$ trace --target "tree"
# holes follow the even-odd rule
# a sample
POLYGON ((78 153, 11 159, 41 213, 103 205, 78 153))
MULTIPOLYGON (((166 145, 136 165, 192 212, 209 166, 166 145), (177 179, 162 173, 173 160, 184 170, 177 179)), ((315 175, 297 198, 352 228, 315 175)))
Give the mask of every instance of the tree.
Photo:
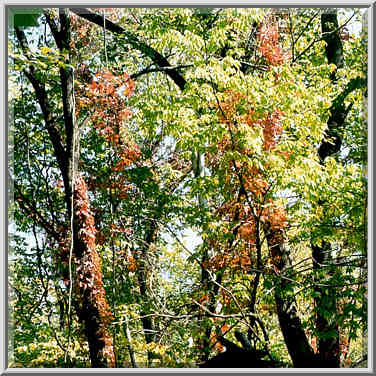
POLYGON ((366 259, 366 180, 362 169, 367 157, 363 100, 367 94, 364 34, 350 33, 347 28, 359 28, 361 13, 357 10, 280 9, 91 9, 38 9, 31 28, 17 19, 9 37, 13 63, 9 70, 21 89, 13 96, 14 165, 9 174, 14 185, 14 234, 12 258, 28 257, 15 268, 10 282, 15 292, 14 314, 18 331, 32 333, 43 331, 44 339, 53 336, 59 349, 54 363, 28 336, 15 336, 18 363, 28 361, 67 366, 84 365, 88 355, 91 367, 222 365, 236 358, 239 366, 249 363, 249 367, 339 367, 360 359, 360 324, 367 316, 364 304, 366 259), (55 332, 28 323, 34 314, 55 324, 55 332), (23 343, 39 349, 38 358, 23 355, 23 343), (197 245, 184 242, 187 229, 195 234, 197 245), (74 348, 85 339, 89 349, 76 354, 74 348), (22 309, 23 304, 32 305, 31 314, 22 309), (34 234, 28 246, 22 238, 34 234), (27 294, 35 297, 36 305, 28 301, 27 294))

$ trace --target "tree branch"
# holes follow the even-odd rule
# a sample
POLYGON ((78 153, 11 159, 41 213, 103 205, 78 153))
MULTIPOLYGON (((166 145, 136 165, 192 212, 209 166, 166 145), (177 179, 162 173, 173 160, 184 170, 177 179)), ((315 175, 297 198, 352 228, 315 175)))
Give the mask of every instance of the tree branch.
POLYGON ((44 8, 43 13, 50 28, 56 43, 59 49, 62 50, 62 48, 60 32, 56 23, 53 17, 52 18, 51 10, 49 9, 45 9, 44 8))
MULTIPOLYGON (((145 43, 141 41, 133 34, 127 31, 122 27, 103 17, 103 16, 92 12, 86 8, 70 8, 71 11, 80 17, 85 19, 103 28, 105 20, 106 29, 122 36, 126 42, 152 60, 158 67, 171 67, 171 65, 166 58, 157 51, 145 43)), ((178 72, 176 68, 172 68, 164 72, 171 78, 180 89, 184 91, 186 81, 182 75, 178 72)))
POLYGON ((346 108, 344 102, 347 96, 353 91, 357 89, 367 87, 367 78, 357 77, 350 80, 344 90, 334 100, 330 108, 330 116, 327 123, 328 124, 328 128, 325 133, 325 137, 321 143, 318 152, 321 162, 323 162, 327 157, 336 153, 340 150, 342 143, 343 133, 342 129, 347 115, 351 108, 351 105, 346 108))
MULTIPOLYGON (((52 112, 48 104, 47 93, 43 84, 36 78, 34 65, 30 64, 29 71, 25 69, 23 71, 35 90, 36 97, 42 111, 51 142, 52 143, 59 167, 63 174, 63 176, 67 168, 65 161, 66 151, 63 146, 60 134, 55 125, 56 119, 53 117, 52 112)), ((30 60, 31 56, 30 51, 26 37, 23 31, 16 27, 15 26, 16 35, 20 45, 26 57, 30 60)))
POLYGON ((61 240, 57 232, 50 223, 45 220, 43 215, 39 212, 35 205, 23 194, 19 185, 14 180, 13 182, 15 190, 15 200, 25 212, 32 216, 42 228, 56 240, 59 241, 61 240))
POLYGON ((167 72, 173 70, 177 70, 185 68, 193 67, 193 64, 190 64, 186 65, 181 65, 164 67, 150 68, 146 68, 138 72, 131 75, 130 78, 134 80, 141 76, 145 74, 156 72, 167 72))

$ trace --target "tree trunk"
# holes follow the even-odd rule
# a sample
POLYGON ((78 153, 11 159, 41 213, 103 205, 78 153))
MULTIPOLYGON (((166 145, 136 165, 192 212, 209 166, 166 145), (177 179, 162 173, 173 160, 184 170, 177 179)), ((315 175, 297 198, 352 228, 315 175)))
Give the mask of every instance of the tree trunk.
MULTIPOLYGON (((336 368, 340 367, 339 335, 339 328, 334 317, 337 311, 336 288, 331 288, 327 289, 317 286, 315 289, 316 294, 314 299, 316 308, 316 327, 319 333, 318 338, 318 359, 320 363, 320 367, 331 368, 336 368), (324 315, 324 312, 329 312, 334 318, 329 319, 328 315, 324 315)), ((342 68, 344 64, 342 43, 337 30, 338 24, 337 14, 334 9, 332 12, 324 13, 321 16, 322 35, 326 45, 326 56, 329 64, 335 64, 336 68, 342 68)), ((331 114, 328 121, 328 128, 326 132, 325 137, 320 146, 318 152, 321 164, 323 165, 326 158, 340 151, 342 140, 341 130, 347 113, 343 107, 343 103, 338 103, 338 108, 331 108, 331 114)), ((329 280, 333 273, 328 271, 328 265, 332 262, 331 247, 329 243, 323 242, 321 246, 316 245, 312 245, 312 254, 313 270, 317 273, 318 282, 321 278, 320 275, 330 273, 329 280)), ((333 82, 336 80, 336 70, 334 70, 330 77, 333 82)), ((319 201, 318 205, 323 206, 324 202, 319 201)))
MULTIPOLYGON (((326 54, 329 64, 335 64, 337 68, 342 68, 344 64, 343 52, 343 48, 342 43, 338 29, 339 26, 337 17, 337 13, 336 9, 332 9, 329 11, 323 12, 321 15, 321 19, 322 35, 323 39, 326 43, 326 54)), ((331 80, 334 80, 336 72, 334 70, 331 80)))
POLYGON ((316 357, 304 331, 296 308, 296 304, 293 292, 293 287, 290 280, 286 279, 283 274, 289 265, 288 256, 288 251, 285 246, 283 230, 279 229, 273 229, 269 226, 265 229, 267 242, 271 255, 273 264, 277 273, 281 275, 278 285, 275 288, 275 299, 280 327, 289 353, 293 363, 294 367, 301 368, 317 368, 316 357))
MULTIPOLYGON (((86 192, 86 184, 76 172, 78 168, 80 141, 79 131, 75 117, 74 80, 74 71, 67 66, 60 69, 66 145, 64 146, 57 125, 53 110, 48 101, 47 93, 43 84, 37 77, 34 67, 32 65, 29 70, 25 70, 25 74, 33 86, 45 120, 46 126, 60 170, 64 182, 65 198, 67 210, 67 222, 70 223, 72 216, 72 193, 73 195, 73 241, 72 266, 77 265, 77 281, 72 280, 75 295, 73 300, 78 316, 84 327, 89 346, 91 363, 92 367, 102 367, 113 366, 114 356, 112 341, 106 328, 111 318, 103 286, 99 257, 95 248, 95 233, 94 222, 86 192), (77 176, 77 180, 74 186, 74 195, 72 187, 77 176)), ((70 52, 70 23, 68 9, 59 9, 60 31, 52 15, 46 10, 44 14, 60 51, 70 52)), ((17 38, 27 57, 29 57, 29 49, 24 31, 16 28, 17 38)), ((65 63, 70 64, 71 60, 68 56, 65 63)), ((76 273, 72 269, 72 276, 76 273)))
MULTIPOLYGON (((335 318, 337 311, 336 289, 332 287, 324 288, 317 286, 315 288, 315 305, 317 310, 316 315, 316 328, 319 332, 318 341, 318 359, 320 363, 320 367, 331 368, 336 368, 340 367, 339 336, 339 328, 335 318), (324 312, 328 312, 328 314, 324 316, 324 312), (329 315, 333 316, 330 318, 327 316, 329 315)), ((331 248, 329 244, 323 243, 323 246, 312 246, 313 270, 323 273, 329 273, 329 280, 333 275, 333 271, 328 270, 324 265, 328 265, 332 259, 331 252, 331 248)), ((318 277, 316 282, 326 283, 325 279, 318 277)))
MULTIPOLYGON (((82 178, 77 175, 80 144, 79 130, 75 118, 74 73, 70 67, 61 67, 60 72, 62 90, 65 131, 66 135, 67 167, 68 176, 64 176, 67 209, 69 218, 72 214, 72 184, 74 184, 73 205, 73 254, 77 268, 77 285, 75 289, 78 294, 77 312, 81 322, 83 322, 89 346, 91 363, 92 367, 101 368, 114 365, 114 351, 111 338, 106 328, 112 317, 107 303, 103 286, 100 260, 95 247, 95 235, 94 220, 91 213, 86 184, 82 178)), ((71 35, 69 13, 68 9, 59 9, 61 27, 59 32, 54 34, 56 42, 61 51, 70 51, 71 35)), ((69 56, 66 63, 71 63, 69 56)))
POLYGON ((95 246, 95 234, 94 219, 90 209, 87 193, 87 187, 82 177, 77 176, 75 184, 74 197, 74 233, 73 254, 75 262, 77 274, 75 286, 76 304, 76 309, 79 319, 84 325, 85 331, 88 341, 92 367, 98 368, 113 367, 115 361, 113 345, 112 339, 109 334, 107 327, 113 318, 108 304, 106 300, 105 292, 102 279, 101 262, 95 246))
MULTIPOLYGON (((135 251, 134 256, 138 266, 137 275, 141 299, 143 303, 142 306, 141 316, 145 316, 150 313, 149 309, 145 309, 145 303, 147 304, 148 291, 147 286, 148 281, 147 258, 147 254, 150 247, 155 238, 157 231, 157 226, 155 222, 151 222, 148 226, 145 237, 145 242, 142 246, 141 255, 138 255, 135 251)), ((152 317, 142 317, 141 320, 144 332, 145 340, 146 343, 149 344, 153 342, 155 338, 154 327, 154 322, 152 317)), ((148 366, 153 358, 153 352, 148 349, 148 366)))

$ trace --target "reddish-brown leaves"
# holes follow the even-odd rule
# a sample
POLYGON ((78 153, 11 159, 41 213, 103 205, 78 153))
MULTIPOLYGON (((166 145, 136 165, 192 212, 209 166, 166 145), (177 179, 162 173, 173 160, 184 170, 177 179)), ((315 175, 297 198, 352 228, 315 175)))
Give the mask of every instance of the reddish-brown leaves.
POLYGON ((265 150, 269 150, 274 149, 278 142, 278 138, 282 132, 282 128, 280 120, 282 113, 278 110, 272 114, 268 116, 266 120, 265 120, 260 124, 263 126, 264 146, 265 150))
POLYGON ((113 319, 113 317, 106 299, 105 294, 104 285, 102 280, 101 261, 96 249, 96 230, 94 224, 94 218, 90 208, 86 183, 82 177, 78 175, 75 182, 74 189, 74 208, 76 220, 79 228, 78 238, 82 245, 80 251, 83 253, 79 255, 75 254, 78 291, 81 296, 88 296, 91 303, 98 311, 100 321, 97 335, 102 338, 105 343, 103 351, 103 355, 108 361, 109 366, 114 367, 114 356, 112 340, 106 328, 113 319))
POLYGON ((277 17, 275 14, 271 14, 266 17, 258 31, 259 50, 265 59, 270 65, 275 66, 280 65, 284 63, 286 59, 286 55, 283 51, 279 44, 279 27, 277 17))
POLYGON ((269 64, 274 66, 277 65, 281 65, 284 61, 282 50, 278 44, 278 27, 276 23, 271 25, 265 25, 261 26, 258 36, 259 42, 259 48, 261 53, 269 63, 269 64))
MULTIPOLYGON (((113 174, 105 182, 98 179, 90 179, 89 186, 92 191, 97 188, 106 190, 110 188, 115 196, 116 195, 121 199, 127 198, 130 186, 123 175, 118 173, 124 170, 139 159, 140 155, 140 148, 136 143, 121 136, 121 129, 124 125, 131 117, 131 112, 127 107, 126 99, 133 94, 135 84, 130 78, 127 73, 116 75, 108 69, 102 69, 94 77, 89 84, 82 84, 77 89, 76 110, 79 115, 81 112, 90 114, 90 121, 94 128, 109 144, 117 154, 112 170, 113 174)), ((85 76, 85 67, 81 67, 81 76, 85 76)))
MULTIPOLYGON (((239 124, 246 124, 252 129, 261 126, 263 135, 263 146, 266 159, 269 153, 278 153, 285 158, 289 158, 289 154, 276 148, 283 130, 281 122, 282 113, 279 109, 260 117, 252 107, 245 113, 244 108, 250 107, 247 99, 243 94, 227 91, 227 98, 218 105, 218 111, 219 121, 226 125, 228 131, 217 145, 217 152, 207 156, 212 169, 221 168, 225 185, 231 192, 233 197, 217 209, 218 220, 225 224, 221 231, 225 235, 232 233, 233 240, 222 245, 216 238, 208 241, 209 247, 217 253, 204 264, 210 269, 216 271, 228 267, 241 271, 246 272, 253 267, 257 267, 256 256, 256 250, 261 248, 262 230, 269 228, 273 233, 272 243, 276 244, 282 240, 283 232, 287 225, 287 216, 285 210, 266 196, 270 189, 267 174, 261 168, 256 168, 252 162, 255 153, 244 144, 239 124), (224 155, 229 152, 233 155, 239 154, 247 157, 240 160, 230 159, 224 155)), ((276 35, 271 35, 270 39, 275 40, 276 35)), ((267 169, 268 163, 263 167, 267 169)))

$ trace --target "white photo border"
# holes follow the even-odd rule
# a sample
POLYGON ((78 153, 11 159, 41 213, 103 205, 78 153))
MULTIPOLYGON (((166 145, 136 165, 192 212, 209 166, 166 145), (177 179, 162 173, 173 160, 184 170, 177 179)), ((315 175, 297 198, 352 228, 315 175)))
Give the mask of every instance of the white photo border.
POLYGON ((36 1, 0 0, 0 18, 2 22, 1 37, 3 56, 1 60, 1 102, 1 112, 3 116, 3 126, 0 126, 0 136, 3 141, 3 147, 0 153, 1 163, 1 195, 2 199, 0 235, 2 242, 1 262, 2 274, 0 292, 1 307, 0 312, 0 375, 50 374, 69 375, 76 375, 88 373, 101 374, 145 375, 150 373, 200 375, 211 373, 225 374, 250 373, 269 375, 280 373, 307 374, 322 374, 341 373, 359 375, 374 374, 374 340, 375 336, 374 315, 375 293, 373 272, 375 268, 375 258, 373 252, 373 234, 372 230, 374 207, 373 193, 374 185, 374 158, 373 145, 376 145, 373 127, 374 121, 373 107, 375 78, 374 71, 375 49, 375 30, 374 25, 376 14, 376 6, 375 2, 361 0, 356 2, 318 0, 313 2, 291 1, 261 1, 237 0, 234 4, 230 4, 225 1, 216 1, 212 0, 203 2, 199 0, 179 2, 175 0, 156 1, 150 0, 140 0, 136 2, 115 0, 108 4, 98 1, 80 1, 79 5, 73 0, 58 2, 44 0, 36 1), (358 368, 320 369, 314 372, 311 368, 267 369, 163 369, 97 369, 89 368, 85 369, 45 368, 8 368, 8 260, 8 212, 9 194, 7 169, 9 165, 10 158, 8 154, 8 122, 12 111, 8 107, 8 15, 10 8, 20 7, 25 8, 69 7, 70 5, 88 7, 194 7, 203 7, 218 6, 235 8, 240 7, 261 7, 276 8, 283 7, 316 8, 321 7, 352 8, 368 8, 368 144, 368 308, 368 368, 358 368))

